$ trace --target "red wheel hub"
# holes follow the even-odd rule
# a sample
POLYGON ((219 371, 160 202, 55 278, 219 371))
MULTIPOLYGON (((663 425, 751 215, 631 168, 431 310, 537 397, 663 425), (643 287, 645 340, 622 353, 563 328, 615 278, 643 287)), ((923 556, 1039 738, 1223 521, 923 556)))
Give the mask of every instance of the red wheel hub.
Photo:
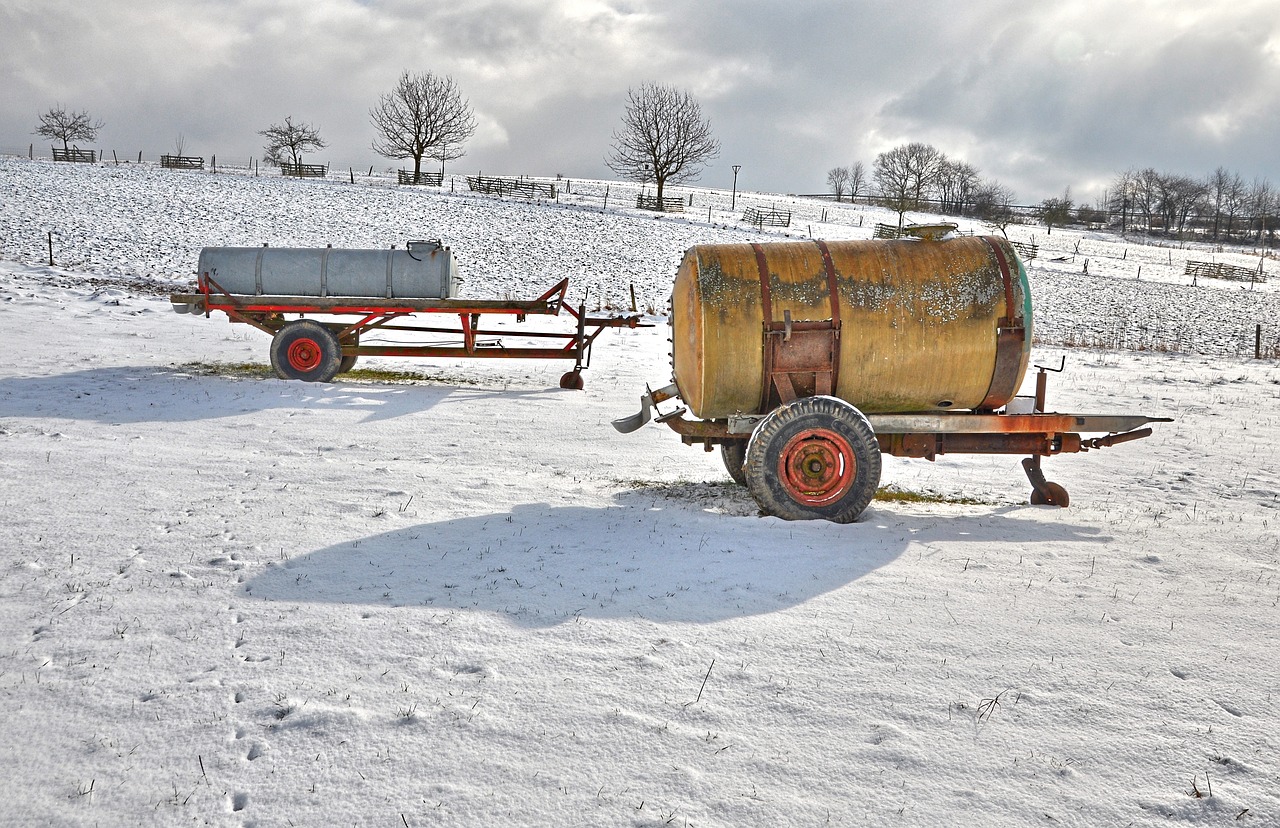
POLYGON ((821 506, 840 500, 852 487, 856 476, 857 466, 852 447, 846 438, 829 429, 816 428, 806 430, 790 439, 783 448, 778 462, 778 477, 788 494, 799 503, 811 506, 821 506))
POLYGON ((287 359, 290 366, 296 370, 306 372, 316 369, 322 361, 322 349, 317 341, 307 338, 301 338, 289 344, 287 351, 287 359))

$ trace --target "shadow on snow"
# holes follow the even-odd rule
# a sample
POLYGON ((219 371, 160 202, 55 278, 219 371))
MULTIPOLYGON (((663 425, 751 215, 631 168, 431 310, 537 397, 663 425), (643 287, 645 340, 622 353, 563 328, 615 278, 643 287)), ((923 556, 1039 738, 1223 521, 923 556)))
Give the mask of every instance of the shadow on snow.
POLYGON ((388 420, 425 411, 452 394, 463 394, 470 400, 570 393, 559 389, 515 389, 489 390, 438 384, 399 385, 368 383, 344 383, 341 379, 331 384, 194 374, 178 369, 144 367, 90 369, 48 376, 0 378, 0 417, 29 418, 55 418, 112 424, 211 420, 276 409, 366 410, 365 422, 388 420))
POLYGON ((853 582, 892 562, 907 549, 936 542, 961 543, 979 556, 984 546, 1039 542, 1106 543, 1094 529, 1016 517, 1020 506, 963 515, 905 515, 872 507, 858 524, 842 526, 819 521, 793 522, 755 516, 754 504, 740 487, 674 483, 675 494, 652 490, 618 493, 618 506, 598 508, 527 505, 502 513, 422 524, 331 546, 274 565, 245 585, 247 594, 261 600, 427 608, 434 611, 475 610, 506 614, 515 623, 532 627, 551 626, 579 616, 701 623, 786 610, 853 582), (689 502, 687 489, 711 493, 701 504, 689 502))

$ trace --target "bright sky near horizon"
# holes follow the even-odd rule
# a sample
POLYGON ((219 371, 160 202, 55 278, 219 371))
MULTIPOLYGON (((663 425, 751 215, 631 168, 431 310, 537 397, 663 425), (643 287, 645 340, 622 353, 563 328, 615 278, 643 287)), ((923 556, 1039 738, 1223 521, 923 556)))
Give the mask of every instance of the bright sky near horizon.
POLYGON ((948 3, 914 0, 905 3, 635 0, 156 0, 0 0, 0 151, 26 152, 39 114, 57 102, 106 121, 96 147, 125 155, 172 153, 181 134, 187 153, 244 160, 263 154, 259 130, 287 115, 317 126, 330 146, 307 159, 343 167, 396 166, 373 152, 368 110, 405 69, 452 75, 475 110, 479 127, 455 171, 613 178, 603 162, 621 118, 628 87, 650 80, 686 88, 697 96, 723 148, 698 183, 727 187, 740 163, 739 187, 763 191, 822 192, 828 168, 861 160, 870 168, 876 154, 906 141, 925 141, 1013 188, 1018 203, 1034 203, 1070 188, 1079 202, 1097 198, 1117 172, 1135 166, 1201 177, 1221 165, 1245 177, 1280 180, 1280 7, 1276 0, 1161 0, 948 3))

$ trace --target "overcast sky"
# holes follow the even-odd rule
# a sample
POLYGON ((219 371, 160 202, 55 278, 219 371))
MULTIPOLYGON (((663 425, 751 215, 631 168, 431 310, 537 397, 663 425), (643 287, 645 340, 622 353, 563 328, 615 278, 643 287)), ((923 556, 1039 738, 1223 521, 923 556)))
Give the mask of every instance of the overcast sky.
POLYGON ((405 69, 452 75, 475 110, 479 127, 453 171, 613 178, 603 164, 629 87, 651 80, 686 88, 699 99, 723 148, 697 183, 729 187, 736 163, 742 189, 821 193, 828 168, 861 160, 870 168, 877 153, 908 141, 925 141, 1012 187, 1019 203, 1034 203, 1070 187, 1077 200, 1094 199, 1119 170, 1144 166, 1201 177, 1218 166, 1280 184, 1280 0, 988 0, 984 2, 743 0, 94 0, 0 0, 0 150, 25 153, 39 114, 58 102, 106 121, 96 147, 122 155, 173 153, 177 135, 185 136, 186 152, 229 160, 263 155, 259 130, 287 115, 318 126, 329 147, 306 159, 339 167, 399 166, 372 153, 368 110, 405 69))

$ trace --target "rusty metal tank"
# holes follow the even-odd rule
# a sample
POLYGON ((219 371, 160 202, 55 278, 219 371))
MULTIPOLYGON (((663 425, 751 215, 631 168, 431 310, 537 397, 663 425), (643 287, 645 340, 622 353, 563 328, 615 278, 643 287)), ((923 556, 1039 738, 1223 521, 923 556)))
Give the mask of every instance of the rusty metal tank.
POLYGON ((998 237, 921 238, 865 241, 809 241, 695 246, 686 251, 673 288, 672 313, 674 377, 681 396, 694 416, 708 420, 763 413, 796 396, 830 394, 850 402, 867 414, 1000 408, 1018 392, 1030 358, 1031 306, 1026 272, 1010 243, 998 237))

